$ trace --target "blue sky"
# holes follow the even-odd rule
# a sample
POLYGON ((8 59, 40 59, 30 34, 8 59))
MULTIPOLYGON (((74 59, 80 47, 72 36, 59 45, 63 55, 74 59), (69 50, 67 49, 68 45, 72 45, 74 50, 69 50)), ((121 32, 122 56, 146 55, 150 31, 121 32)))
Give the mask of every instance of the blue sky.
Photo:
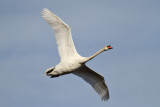
POLYGON ((0 3, 0 67, 0 107, 21 107, 19 106, 27 107, 45 107, 81 107, 85 106, 100 107, 117 107, 115 106, 124 107, 158 107, 160 104, 160 98, 159 100, 160 92, 159 78, 160 72, 160 29, 160 6, 160 0, 78 0, 24 0, 7 0, 3 1, 1 0, 0 3), (59 57, 55 40, 51 29, 41 17, 40 13, 43 8, 47 8, 59 16, 66 23, 71 26, 74 42, 78 52, 83 56, 89 56, 105 46, 109 44, 113 46, 113 50, 103 53, 87 63, 87 66, 104 76, 110 92, 110 98, 108 102, 101 101, 97 93, 93 90, 91 86, 82 80, 82 79, 71 74, 60 77, 59 78, 51 79, 43 74, 47 68, 54 66, 59 62, 59 57))

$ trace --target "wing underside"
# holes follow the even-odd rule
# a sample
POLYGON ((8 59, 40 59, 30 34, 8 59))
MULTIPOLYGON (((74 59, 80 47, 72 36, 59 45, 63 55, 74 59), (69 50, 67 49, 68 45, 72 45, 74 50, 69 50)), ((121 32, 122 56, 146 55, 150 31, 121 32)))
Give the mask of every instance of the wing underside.
POLYGON ((95 91, 99 94, 102 100, 104 100, 104 101, 109 99, 109 91, 107 85, 105 83, 104 77, 92 70, 85 65, 78 70, 78 71, 72 73, 82 78, 83 79, 93 87, 95 91))
POLYGON ((66 58, 70 57, 74 55, 77 55, 78 54, 75 48, 72 38, 71 32, 71 28, 65 23, 57 16, 53 13, 47 9, 45 9, 47 8, 43 9, 42 13, 41 13, 43 18, 44 18, 53 30, 54 31, 54 35, 55 35, 58 48, 59 53, 61 60, 61 61, 65 59, 66 58))

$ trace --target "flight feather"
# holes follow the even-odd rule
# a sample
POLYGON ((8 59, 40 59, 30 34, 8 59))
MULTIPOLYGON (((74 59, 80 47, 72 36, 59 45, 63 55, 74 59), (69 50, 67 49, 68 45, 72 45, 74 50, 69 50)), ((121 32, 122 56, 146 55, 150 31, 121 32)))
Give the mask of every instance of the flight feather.
POLYGON ((83 79, 93 87, 95 91, 99 94, 102 100, 104 100, 104 101, 109 99, 109 91, 107 85, 105 83, 104 77, 92 70, 85 65, 79 69, 77 69, 79 70, 72 73, 82 78, 83 79))
POLYGON ((61 61, 65 59, 66 58, 73 57, 73 56, 78 54, 75 48, 72 37, 71 32, 71 28, 65 23, 57 16, 53 13, 47 9, 45 7, 41 13, 43 18, 44 18, 53 30, 56 38, 57 46, 58 44, 58 49, 61 60, 61 61))

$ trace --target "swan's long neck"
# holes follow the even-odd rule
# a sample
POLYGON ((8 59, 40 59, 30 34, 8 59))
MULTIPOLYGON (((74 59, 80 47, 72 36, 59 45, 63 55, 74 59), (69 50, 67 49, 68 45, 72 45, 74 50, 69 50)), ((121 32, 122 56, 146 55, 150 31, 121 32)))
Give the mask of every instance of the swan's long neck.
POLYGON ((107 48, 107 46, 103 48, 94 54, 92 56, 88 57, 86 62, 92 59, 99 54, 110 49, 107 48))

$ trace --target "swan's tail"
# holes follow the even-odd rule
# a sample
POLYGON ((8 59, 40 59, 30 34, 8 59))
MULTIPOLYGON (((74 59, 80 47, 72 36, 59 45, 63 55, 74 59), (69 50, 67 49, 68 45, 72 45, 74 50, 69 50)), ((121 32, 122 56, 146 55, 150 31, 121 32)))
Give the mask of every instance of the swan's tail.
POLYGON ((59 77, 59 76, 71 73, 73 72, 62 72, 54 71, 55 67, 50 67, 52 68, 48 68, 44 74, 48 76, 50 76, 50 78, 59 77))

